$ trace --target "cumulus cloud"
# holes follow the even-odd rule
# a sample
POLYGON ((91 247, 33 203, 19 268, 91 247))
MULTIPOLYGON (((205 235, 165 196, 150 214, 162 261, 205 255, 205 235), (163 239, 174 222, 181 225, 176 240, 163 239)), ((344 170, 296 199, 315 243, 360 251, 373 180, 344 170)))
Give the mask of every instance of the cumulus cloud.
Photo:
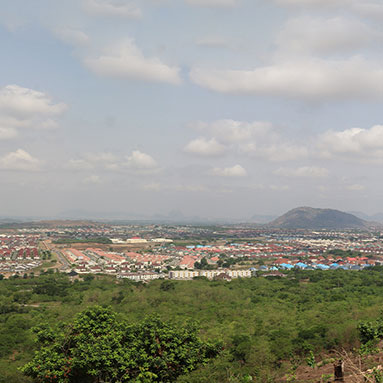
POLYGON ((302 58, 298 60, 289 60, 251 70, 212 70, 196 68, 191 71, 190 76, 191 80, 200 86, 222 93, 255 94, 303 99, 316 100, 368 98, 383 97, 383 87, 378 84, 383 84, 383 70, 381 65, 359 58, 354 58, 346 60, 328 60, 309 58, 302 58))
POLYGON ((59 115, 66 109, 66 105, 62 103, 54 104, 50 98, 45 93, 22 87, 15 85, 8 85, 0 89, 0 113, 5 114, 5 115, 23 120, 24 119, 42 115, 45 116, 59 115))
POLYGON ((119 159, 115 155, 111 153, 102 152, 100 153, 85 153, 81 158, 75 159, 71 159, 68 164, 67 168, 75 170, 87 170, 94 169, 113 170, 117 170, 120 168, 119 159))
POLYGON ((260 157, 272 162, 281 162, 290 161, 307 158, 309 153, 307 147, 288 142, 280 141, 269 145, 265 144, 263 147, 249 146, 245 147, 246 152, 255 156, 260 157))
POLYGON ((205 7, 234 7, 238 5, 239 4, 239 0, 186 0, 186 4, 187 3, 191 5, 205 7))
POLYGON ((240 165, 235 165, 235 166, 224 168, 220 168, 216 167, 211 170, 210 174, 217 176, 226 177, 243 177, 247 175, 247 171, 240 165))
POLYGON ((19 149, 14 152, 11 152, 1 157, 0 158, 0 169, 5 170, 33 171, 36 171, 40 169, 41 161, 31 155, 23 149, 19 149))
POLYGON ((134 150, 131 155, 127 157, 127 159, 126 166, 131 169, 136 170, 152 170, 157 168, 158 166, 156 161, 148 154, 142 152, 138 150, 134 150))
POLYGON ((91 170, 96 171, 119 172, 127 170, 131 171, 137 174, 144 173, 149 173, 158 170, 158 164, 151 156, 138 150, 134 150, 130 155, 124 157, 118 156, 112 153, 105 152, 95 153, 86 153, 79 158, 71 159, 66 166, 65 168, 80 171, 87 171, 91 170))
POLYGON ((176 85, 181 83, 181 79, 179 74, 180 68, 173 66, 169 66, 165 64, 157 57, 147 59, 136 45, 132 39, 128 39, 123 42, 115 45, 105 51, 105 53, 95 58, 87 58, 83 61, 87 67, 95 73, 102 76, 121 78, 127 78, 152 82, 163 82, 176 85))
POLYGON ((230 119, 224 119, 211 122, 204 122, 200 121, 190 125, 195 129, 207 132, 221 141, 225 143, 238 143, 264 137, 271 134, 272 124, 268 122, 258 121, 250 122, 242 121, 238 121, 230 119))
POLYGON ((189 142, 184 149, 185 152, 196 155, 206 157, 211 157, 220 156, 224 154, 226 150, 225 146, 220 143, 214 138, 208 139, 204 137, 200 137, 189 142))
POLYGON ((50 129, 55 128, 59 125, 55 119, 66 110, 66 104, 60 103, 56 104, 44 93, 15 85, 8 85, 0 89, 0 139, 7 139, 16 137, 20 129, 26 128, 43 129, 50 129))
POLYGON ((318 145, 321 155, 324 157, 343 156, 352 159, 356 158, 370 160, 383 160, 383 125, 375 125, 369 129, 355 128, 348 129, 341 131, 329 131, 321 135, 318 140, 318 145))
POLYGON ((290 177, 315 178, 322 178, 327 177, 329 173, 328 169, 320 167, 318 167, 312 166, 314 167, 304 166, 306 167, 292 168, 283 168, 285 167, 280 168, 275 171, 274 172, 275 175, 285 177, 290 177))
POLYGON ((367 25, 354 19, 347 19, 343 17, 333 17, 328 19, 322 18, 315 18, 307 16, 300 17, 288 20, 286 24, 279 33, 276 41, 279 51, 287 55, 294 54, 306 54, 310 53, 319 54, 350 52, 363 47, 373 42, 375 38, 379 37, 378 33, 373 30, 367 25))
POLYGON ((308 149, 304 146, 298 144, 285 139, 275 128, 270 122, 258 121, 249 122, 226 119, 209 122, 204 122, 200 121, 190 125, 195 129, 211 136, 211 138, 201 137, 191 141, 184 149, 184 151, 202 156, 218 156, 228 152, 243 154, 276 162, 281 161, 289 161, 304 158, 308 156, 308 149))
POLYGON ((77 170, 82 170, 93 169, 94 167, 94 165, 84 159, 70 159, 66 167, 70 169, 77 170))
POLYGON ((141 17, 142 13, 139 7, 135 4, 129 1, 123 1, 101 0, 84 0, 83 4, 86 11, 92 14, 104 16, 108 16, 125 18, 136 19, 141 17))

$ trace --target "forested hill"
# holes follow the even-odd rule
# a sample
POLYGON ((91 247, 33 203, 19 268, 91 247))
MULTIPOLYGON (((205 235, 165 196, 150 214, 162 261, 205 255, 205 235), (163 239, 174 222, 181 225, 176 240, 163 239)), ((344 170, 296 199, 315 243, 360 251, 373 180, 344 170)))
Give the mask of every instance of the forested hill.
POLYGON ((365 355, 383 336, 383 268, 377 267, 358 272, 341 270, 286 272, 285 277, 240 279, 229 282, 204 280, 180 281, 157 280, 147 284, 125 281, 117 284, 114 278, 103 276, 84 276, 84 280, 71 281, 67 276, 60 274, 49 274, 33 278, 0 280, 0 383, 17 383, 128 382, 228 383, 293 381, 298 366, 322 362, 334 350, 361 350, 365 355), (360 348, 360 341, 370 340, 369 328, 373 330, 373 342, 360 348), (149 339, 141 337, 144 333, 150 334, 149 339), (190 323, 198 321, 197 327, 190 323))
POLYGON ((307 207, 300 207, 289 211, 285 214, 269 223, 268 226, 272 227, 288 229, 309 229, 313 230, 324 229, 335 229, 339 230, 350 229, 357 229, 364 230, 368 229, 371 225, 370 223, 359 218, 351 214, 331 209, 322 209, 307 207))

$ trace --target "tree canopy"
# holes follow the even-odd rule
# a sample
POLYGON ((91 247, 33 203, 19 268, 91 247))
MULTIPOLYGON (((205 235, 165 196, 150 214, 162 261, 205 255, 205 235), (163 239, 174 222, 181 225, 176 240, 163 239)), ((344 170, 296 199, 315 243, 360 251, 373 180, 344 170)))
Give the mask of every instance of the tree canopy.
POLYGON ((163 321, 157 316, 151 316, 139 323, 131 324, 124 320, 118 320, 117 314, 110 309, 99 306, 94 306, 78 314, 71 324, 60 323, 55 329, 45 325, 40 326, 34 329, 37 334, 37 341, 40 346, 33 359, 22 368, 24 374, 33 378, 38 382, 67 383, 96 383, 106 382, 110 383, 135 382, 174 382, 178 376, 190 372, 200 365, 205 364, 219 352, 219 347, 202 341, 198 336, 198 330, 196 326, 190 323, 183 327, 179 328, 163 321))

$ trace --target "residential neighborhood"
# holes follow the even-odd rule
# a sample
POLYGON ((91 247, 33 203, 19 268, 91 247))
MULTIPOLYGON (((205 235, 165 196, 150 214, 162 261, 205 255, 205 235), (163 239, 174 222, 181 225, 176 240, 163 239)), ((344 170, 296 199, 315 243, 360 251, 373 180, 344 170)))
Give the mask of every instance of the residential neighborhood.
POLYGON ((380 232, 288 230, 259 228, 248 225, 227 225, 208 227, 201 227, 189 225, 117 225, 93 223, 85 223, 73 225, 36 225, 5 231, 0 236, 0 274, 7 277, 51 269, 67 273, 112 275, 119 279, 128 279, 136 281, 148 281, 159 278, 180 279, 190 279, 201 277, 212 279, 222 278, 227 280, 265 275, 292 269, 315 270, 341 269, 355 271, 369 267, 383 264, 383 237, 380 232))

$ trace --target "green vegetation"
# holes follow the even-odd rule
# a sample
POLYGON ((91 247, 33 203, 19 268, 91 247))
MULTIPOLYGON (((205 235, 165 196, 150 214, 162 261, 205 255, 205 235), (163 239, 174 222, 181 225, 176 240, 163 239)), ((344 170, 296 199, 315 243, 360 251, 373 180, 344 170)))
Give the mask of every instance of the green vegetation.
POLYGON ((179 375, 185 374, 195 369, 198 365, 207 363, 209 359, 215 357, 219 351, 219 347, 202 342, 198 337, 196 327, 190 323, 187 327, 174 327, 160 320, 158 316, 147 317, 143 322, 136 324, 130 324, 126 321, 119 321, 115 312, 100 306, 94 306, 77 315, 73 323, 67 324, 61 323, 55 329, 42 325, 34 329, 41 347, 32 360, 21 369, 26 375, 34 378, 39 382, 55 382, 59 383, 80 382, 84 383, 109 382, 174 382, 179 375))
POLYGON ((68 244, 85 243, 89 243, 108 244, 112 244, 112 242, 109 238, 105 237, 95 237, 93 238, 65 238, 59 239, 53 242, 55 244, 68 244))
MULTIPOLYGON (((208 281, 202 278, 191 281, 169 281, 159 280, 146 284, 123 281, 117 283, 114 277, 102 276, 71 282, 66 275, 52 273, 32 278, 17 278, 0 281, 0 383, 42 382, 32 372, 44 349, 48 354, 45 361, 52 361, 49 367, 55 367, 54 354, 60 364, 60 353, 47 352, 62 344, 62 349, 76 358, 81 334, 90 341, 85 343, 95 348, 88 352, 88 358, 101 358, 94 376, 104 371, 105 356, 103 350, 110 354, 108 375, 125 363, 124 355, 128 355, 132 368, 126 381, 139 382, 173 381, 186 383, 223 382, 273 382, 285 375, 294 376, 296 367, 301 364, 314 366, 314 357, 334 349, 369 351, 383 335, 383 267, 377 267, 358 272, 340 270, 318 271, 290 271, 285 278, 255 278, 226 281, 208 281), (139 359, 143 337, 153 346, 153 337, 141 336, 151 324, 160 332, 171 332, 172 338, 181 339, 188 330, 191 338, 190 366, 180 359, 182 352, 174 351, 174 369, 167 372, 169 376, 162 375, 161 371, 153 369, 154 354, 150 354, 146 363, 139 359), (119 350, 115 356, 110 350, 112 339, 107 335, 93 339, 97 327, 86 330, 84 318, 95 312, 104 313, 113 325, 112 331, 106 331, 114 336, 113 349, 119 350), (210 343, 223 345, 222 351, 213 359, 207 350, 218 351, 210 343), (191 321, 199 321, 199 332, 187 323, 191 321), (200 342, 202 354, 195 354, 195 345, 200 342), (20 368, 26 365, 25 372, 34 378, 24 376, 20 368), (36 338, 41 342, 36 344, 35 327, 40 328, 36 338), (105 311, 95 305, 112 308, 105 311), (63 346, 63 337, 71 342, 63 346), (106 342, 104 346, 97 346, 98 342, 106 342), (135 330, 136 338, 130 336, 135 330)), ((99 381, 120 382, 109 376, 102 376, 99 381)), ((160 337, 159 344, 165 347, 168 341, 160 337)), ((87 382, 84 377, 69 382, 87 382)), ((44 362, 39 365, 48 368, 48 363, 44 362)), ((177 350, 178 345, 171 345, 172 349, 177 350)))
POLYGON ((334 249, 335 250, 330 250, 325 254, 332 255, 338 257, 344 258, 349 257, 360 257, 361 255, 361 253, 357 251, 348 250, 334 249))
POLYGON ((40 250, 40 256, 42 260, 47 260, 52 258, 52 254, 50 250, 40 250))

